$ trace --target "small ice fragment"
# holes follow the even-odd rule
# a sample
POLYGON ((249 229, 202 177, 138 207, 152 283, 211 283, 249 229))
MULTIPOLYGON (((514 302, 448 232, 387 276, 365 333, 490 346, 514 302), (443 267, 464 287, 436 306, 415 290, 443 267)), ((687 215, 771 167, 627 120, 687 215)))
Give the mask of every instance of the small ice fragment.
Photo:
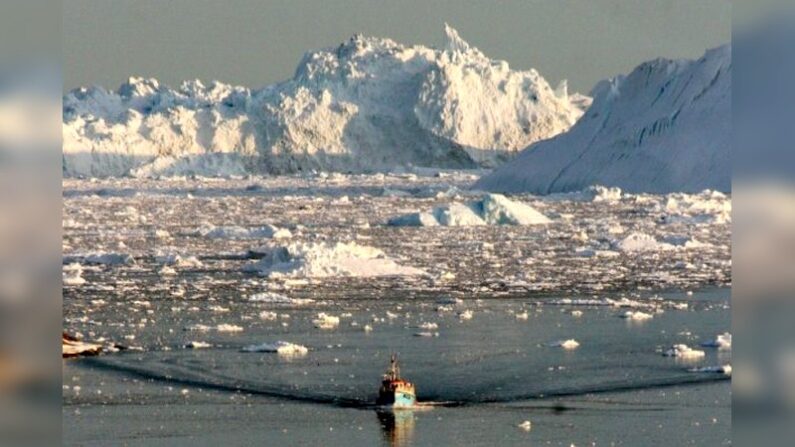
POLYGON ((463 311, 458 313, 458 316, 461 321, 470 320, 473 318, 473 312, 470 310, 465 310, 463 311))
POLYGON ((663 352, 663 356, 670 357, 674 357, 688 359, 692 359, 703 358, 705 355, 704 351, 696 350, 691 348, 685 344, 676 344, 667 350, 663 352))
POLYGON ((725 332, 725 333, 717 335, 715 340, 710 341, 702 343, 701 344, 702 347, 718 348, 720 350, 732 350, 732 336, 730 332, 725 332))
POLYGON ((189 341, 185 346, 185 348, 194 349, 209 348, 213 346, 209 343, 200 341, 189 341))
POLYGON ((526 311, 521 312, 523 313, 517 313, 515 316, 516 319, 521 320, 527 320, 528 318, 528 312, 526 311))
POLYGON ((580 343, 573 339, 568 339, 566 340, 562 340, 551 343, 550 346, 555 347, 560 347, 566 350, 570 350, 577 349, 580 345, 580 343))
POLYGON ((333 316, 322 312, 317 315, 317 318, 312 321, 316 328, 323 329, 334 329, 338 326, 340 321, 339 317, 333 316))
POLYGON ((619 317, 626 319, 634 321, 645 321, 653 318, 652 314, 641 312, 643 311, 627 311, 619 317))
POLYGON ((525 431, 531 431, 532 427, 532 425, 531 421, 527 420, 525 420, 525 421, 519 424, 518 423, 518 428, 519 428, 525 431))
POLYGON ((284 341, 278 341, 274 343, 265 343, 257 345, 252 345, 246 346, 241 349, 244 352, 266 352, 277 353, 281 355, 291 356, 306 355, 308 352, 308 348, 304 346, 291 343, 284 341))

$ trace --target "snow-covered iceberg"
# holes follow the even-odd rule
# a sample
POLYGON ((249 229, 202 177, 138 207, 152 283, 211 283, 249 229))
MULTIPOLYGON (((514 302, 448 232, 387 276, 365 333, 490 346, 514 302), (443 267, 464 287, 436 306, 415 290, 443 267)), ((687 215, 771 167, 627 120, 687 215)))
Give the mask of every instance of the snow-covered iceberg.
POLYGON ((410 165, 458 168, 495 165, 530 144, 568 130, 590 104, 590 97, 567 93, 565 83, 554 89, 536 70, 520 71, 510 69, 505 61, 492 60, 460 38, 455 30, 446 26, 447 44, 443 49, 402 45, 389 39, 355 36, 338 46, 309 52, 303 57, 292 79, 257 90, 214 82, 187 81, 174 90, 153 79, 131 78, 114 92, 97 87, 75 89, 63 97, 63 171, 66 176, 171 175, 238 175, 248 172, 290 173, 303 170, 372 171, 410 165))
POLYGON ((275 277, 299 277, 320 278, 342 276, 359 277, 402 276, 425 275, 424 271, 413 267, 401 266, 379 249, 354 243, 324 243, 294 243, 284 246, 274 247, 264 255, 262 259, 244 266, 244 271, 275 277))
POLYGON ((465 226, 488 225, 534 225, 551 223, 551 220, 530 206, 518 201, 511 200, 501 194, 488 194, 481 199, 467 204, 454 203, 435 208, 429 212, 418 212, 396 217, 389 220, 387 225, 394 226, 465 226))
POLYGON ((581 190, 590 185, 602 185, 620 188, 627 192, 697 192, 706 189, 730 191, 731 175, 731 47, 726 45, 709 51, 699 60, 672 60, 658 59, 641 64, 630 74, 603 81, 594 88, 592 105, 581 119, 568 131, 554 138, 531 145, 513 160, 477 182, 474 188, 498 192, 530 192, 540 194, 581 190))

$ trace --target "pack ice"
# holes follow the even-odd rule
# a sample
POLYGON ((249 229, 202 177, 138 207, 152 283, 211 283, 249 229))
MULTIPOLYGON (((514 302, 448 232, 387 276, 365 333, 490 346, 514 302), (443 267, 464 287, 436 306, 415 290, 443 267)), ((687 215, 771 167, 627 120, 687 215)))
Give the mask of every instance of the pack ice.
POLYGON ((540 194, 580 190, 591 185, 601 185, 621 188, 626 192, 666 193, 671 192, 696 192, 708 189, 726 192, 730 190, 731 104, 731 50, 729 45, 707 51, 699 60, 673 60, 657 59, 640 65, 631 74, 600 82, 592 91, 593 103, 586 113, 569 131, 554 138, 531 145, 513 160, 479 181, 474 188, 497 192, 530 192, 540 194))
POLYGON ((546 224, 551 222, 547 217, 530 206, 517 201, 511 200, 501 194, 488 194, 481 199, 465 204, 455 203, 435 208, 429 212, 417 212, 393 218, 388 221, 388 225, 395 226, 454 226, 487 225, 525 225, 546 224))
POLYGON ((336 47, 309 52, 303 57, 292 79, 257 90, 215 82, 186 81, 176 90, 160 84, 156 79, 131 78, 114 92, 97 87, 75 89, 63 97, 63 171, 66 176, 106 176, 237 175, 249 172, 283 173, 314 169, 358 172, 384 170, 406 165, 460 168, 495 165, 529 144, 551 137, 571 127, 591 102, 587 96, 568 94, 565 81, 553 89, 536 70, 512 71, 505 61, 492 60, 463 40, 454 29, 446 25, 447 44, 445 49, 401 45, 389 39, 355 36, 336 47))

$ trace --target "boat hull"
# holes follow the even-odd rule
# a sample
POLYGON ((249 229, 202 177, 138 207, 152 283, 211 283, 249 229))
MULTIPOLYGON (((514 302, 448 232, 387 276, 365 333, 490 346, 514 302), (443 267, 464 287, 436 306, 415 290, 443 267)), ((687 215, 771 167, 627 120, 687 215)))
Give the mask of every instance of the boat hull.
POLYGON ((416 396, 406 392, 397 391, 390 393, 384 393, 379 396, 378 405, 396 408, 406 408, 415 406, 416 402, 416 396))

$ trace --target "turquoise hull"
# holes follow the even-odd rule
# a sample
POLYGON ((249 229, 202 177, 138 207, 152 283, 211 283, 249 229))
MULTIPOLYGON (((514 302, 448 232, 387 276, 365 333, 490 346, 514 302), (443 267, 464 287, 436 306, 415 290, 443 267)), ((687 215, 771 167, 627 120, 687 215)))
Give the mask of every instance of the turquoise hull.
POLYGON ((412 394, 398 391, 394 391, 396 392, 380 396, 379 397, 378 404, 384 406, 395 408, 403 408, 416 406, 416 396, 412 394))

